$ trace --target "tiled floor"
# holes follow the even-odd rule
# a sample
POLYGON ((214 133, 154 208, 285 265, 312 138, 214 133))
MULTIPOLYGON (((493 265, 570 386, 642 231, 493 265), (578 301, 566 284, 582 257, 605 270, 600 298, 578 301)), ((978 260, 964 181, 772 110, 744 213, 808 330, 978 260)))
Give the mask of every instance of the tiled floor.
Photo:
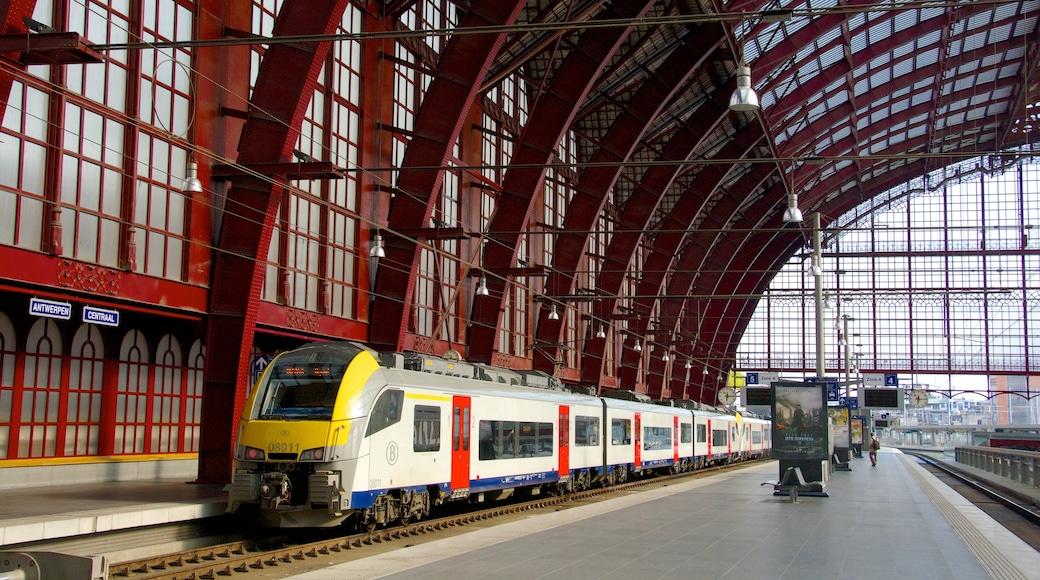
POLYGON ((828 497, 801 497, 793 504, 759 483, 778 476, 776 462, 508 524, 296 576, 301 579, 389 578, 395 580, 460 580, 464 579, 531 580, 540 578, 593 579, 669 578, 778 579, 934 579, 1040 578, 1040 555, 940 483, 909 458, 893 450, 882 450, 876 469, 865 459, 853 461, 851 471, 831 474, 827 487, 828 497))

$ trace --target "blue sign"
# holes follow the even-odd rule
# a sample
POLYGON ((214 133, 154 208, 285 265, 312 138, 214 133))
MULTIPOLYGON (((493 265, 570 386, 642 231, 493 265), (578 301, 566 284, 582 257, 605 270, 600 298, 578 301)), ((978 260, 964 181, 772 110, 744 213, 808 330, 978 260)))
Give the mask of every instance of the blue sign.
POLYGON ((837 380, 822 378, 805 378, 806 383, 824 384, 826 389, 828 403, 835 403, 839 401, 839 386, 837 380))
POLYGON ((30 298, 29 311, 31 315, 67 320, 71 319, 72 307, 70 303, 36 298, 30 298))
POLYGON ((884 376, 884 386, 898 386, 898 374, 887 374, 887 372, 884 376))
POLYGON ((271 361, 275 358, 276 354, 258 354, 253 356, 251 368, 251 381, 249 387, 256 384, 263 372, 271 361))
POLYGON ((839 406, 846 406, 850 408, 850 410, 858 410, 858 397, 841 397, 837 400, 839 401, 839 406))
POLYGON ((750 385, 755 385, 759 384, 759 373, 755 372, 749 372, 745 374, 745 384, 750 385))
POLYGON ((103 309, 91 306, 84 306, 82 313, 82 322, 115 327, 119 326, 119 311, 113 310, 103 309))

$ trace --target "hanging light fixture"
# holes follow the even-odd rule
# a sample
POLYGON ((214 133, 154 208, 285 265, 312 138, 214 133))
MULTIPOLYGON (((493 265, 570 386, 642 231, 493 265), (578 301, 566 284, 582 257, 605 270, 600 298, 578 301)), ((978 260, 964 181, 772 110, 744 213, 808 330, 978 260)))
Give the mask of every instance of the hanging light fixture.
MULTIPOLYGON (((752 86, 751 79, 751 70, 745 61, 745 38, 741 39, 740 53, 737 65, 736 74, 736 88, 731 96, 729 104, 729 109, 734 111, 743 112, 755 111, 760 109, 760 103, 759 98, 752 86)), ((744 22, 742 19, 741 24, 743 30, 744 22)))
POLYGON ((603 324, 601 323, 598 328, 598 330, 596 334, 596 338, 599 339, 605 339, 606 335, 603 324))
POLYGON ((798 223, 804 220, 802 213, 798 207, 797 194, 789 193, 787 199, 787 207, 782 218, 785 223, 798 223))
POLYGON ((478 296, 489 296, 489 291, 486 282, 486 276, 483 274, 481 274, 478 285, 474 293, 478 296))
POLYGON ((737 67, 737 86, 731 96, 729 103, 730 110, 741 112, 745 112, 756 111, 760 109, 760 102, 757 94, 751 85, 751 70, 744 60, 742 54, 737 67))
POLYGON ((204 190, 202 183, 198 178, 198 166, 194 159, 190 157, 186 165, 186 175, 180 191, 187 193, 202 193, 204 190))
POLYGON ((670 357, 668 351, 665 351, 663 355, 662 356, 662 361, 666 362, 670 361, 670 357))
POLYGON ((382 258, 387 257, 383 248, 383 239, 381 235, 377 232, 373 237, 372 241, 372 245, 370 249, 369 255, 373 258, 382 258))
POLYGON ((705 365, 703 369, 703 370, 702 374, 706 376, 709 374, 709 370, 707 365, 705 365))
POLYGON ((641 341, 637 340, 636 341, 634 345, 633 350, 637 352, 641 352, 642 350, 641 341))
POLYGON ((556 321, 560 319, 560 316, 557 309, 556 303, 552 304, 551 305, 548 317, 549 320, 556 321))
POLYGON ((692 362, 688 359, 685 364, 685 369, 688 370, 692 368, 692 362))

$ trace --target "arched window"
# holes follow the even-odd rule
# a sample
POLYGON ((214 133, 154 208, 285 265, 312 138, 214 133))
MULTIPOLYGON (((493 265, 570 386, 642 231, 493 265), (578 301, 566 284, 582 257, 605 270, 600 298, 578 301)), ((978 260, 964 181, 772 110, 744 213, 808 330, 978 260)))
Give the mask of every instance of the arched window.
POLYGON ((156 453, 168 453, 180 451, 183 380, 182 357, 179 341, 170 333, 160 339, 155 355, 156 366, 153 403, 151 417, 151 444, 150 451, 156 453))
POLYGON ((4 314, 0 312, 0 458, 8 458, 9 444, 11 433, 12 405, 14 390, 15 363, 16 359, 15 350, 15 335, 14 328, 9 318, 4 314))
POLYGON ((205 362, 205 349, 200 338, 191 345, 186 363, 186 379, 184 434, 183 452, 197 452, 199 448, 199 437, 201 418, 203 379, 203 373, 205 362))
POLYGON ((64 452, 64 456, 98 455, 99 442, 102 412, 101 408, 103 377, 104 346, 100 330, 95 325, 83 324, 77 331, 73 339, 70 354, 70 365, 69 384, 67 395, 64 452))
POLYGON ((51 319, 39 319, 32 327, 27 338, 25 366, 19 423, 18 446, 17 458, 37 457, 54 457, 56 453, 59 415, 62 341, 57 325, 51 319))
POLYGON ((116 411, 114 426, 114 454, 145 453, 147 409, 149 395, 148 360, 148 348, 143 334, 136 330, 131 330, 125 335, 120 348, 120 356, 116 411))

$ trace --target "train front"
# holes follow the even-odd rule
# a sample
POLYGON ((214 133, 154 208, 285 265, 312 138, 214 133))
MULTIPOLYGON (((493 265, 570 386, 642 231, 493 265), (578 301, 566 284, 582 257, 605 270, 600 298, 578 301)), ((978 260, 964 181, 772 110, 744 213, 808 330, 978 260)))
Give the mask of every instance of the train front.
POLYGON ((351 515, 349 482, 354 480, 367 410, 370 406, 365 386, 379 366, 376 353, 357 343, 344 342, 307 345, 280 355, 271 362, 249 395, 241 420, 235 451, 235 468, 230 489, 228 511, 260 517, 263 525, 282 527, 321 527, 337 525, 351 515))

